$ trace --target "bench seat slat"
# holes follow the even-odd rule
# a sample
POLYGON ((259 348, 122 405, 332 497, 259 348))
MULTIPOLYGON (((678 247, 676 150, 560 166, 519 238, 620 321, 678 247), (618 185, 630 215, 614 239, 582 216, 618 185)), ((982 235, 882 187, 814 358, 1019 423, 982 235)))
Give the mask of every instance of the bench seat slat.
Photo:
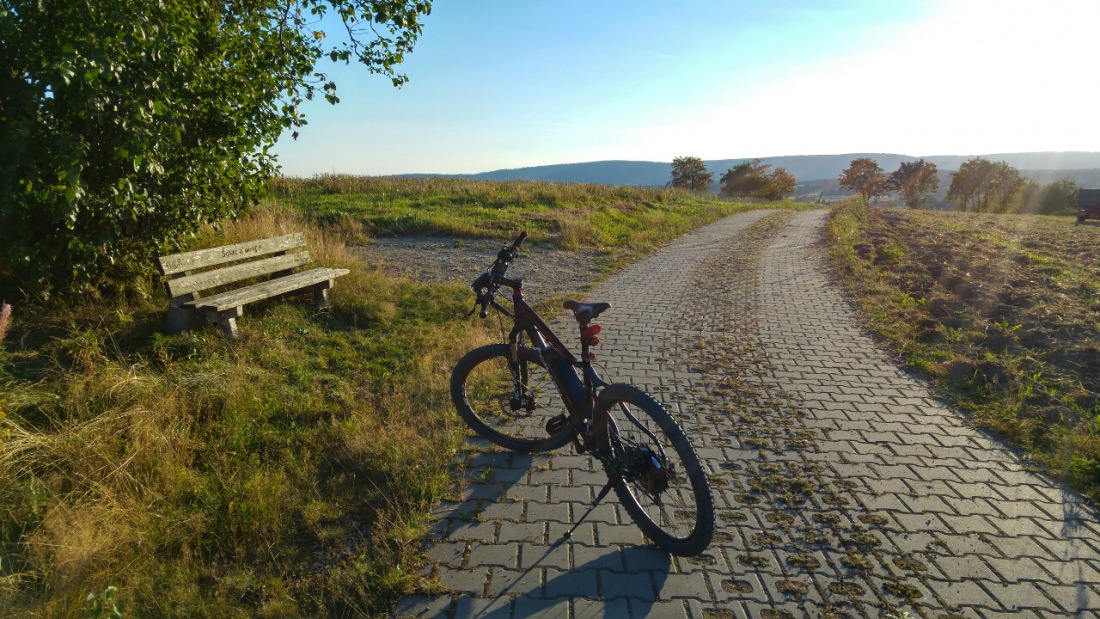
POLYGON ((278 256, 240 264, 170 280, 166 282, 171 297, 177 297, 182 295, 212 288, 282 271, 288 271, 309 263, 311 259, 308 252, 300 252, 282 256, 278 256))
POLYGON ((243 288, 209 296, 185 303, 184 305, 200 309, 210 309, 220 312, 260 300, 306 288, 314 285, 349 273, 348 269, 335 269, 320 267, 248 286, 243 288))

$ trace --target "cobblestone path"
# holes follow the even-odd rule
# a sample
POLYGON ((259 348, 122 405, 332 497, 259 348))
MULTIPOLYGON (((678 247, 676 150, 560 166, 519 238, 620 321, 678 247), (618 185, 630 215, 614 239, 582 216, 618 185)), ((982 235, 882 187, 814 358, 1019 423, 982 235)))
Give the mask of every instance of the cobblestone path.
MULTIPOLYGON (((935 400, 924 383, 907 375, 856 325, 852 308, 829 283, 818 244, 825 213, 752 212, 732 217, 690 234, 602 283, 587 298, 611 302, 614 308, 602 316, 601 359, 612 378, 644 386, 679 418, 711 473, 718 513, 716 540, 704 555, 684 561, 650 547, 611 495, 567 542, 561 535, 582 513, 606 479, 591 460, 565 449, 553 454, 524 456, 501 452, 474 440, 461 488, 437 510, 436 536, 425 571, 452 593, 402 600, 396 615, 438 617, 905 617, 1100 617, 1100 527, 1097 514, 1055 483, 1026 471, 1014 453, 966 425, 961 416, 935 400)), ((576 339, 570 324, 557 324, 567 343, 576 339)))

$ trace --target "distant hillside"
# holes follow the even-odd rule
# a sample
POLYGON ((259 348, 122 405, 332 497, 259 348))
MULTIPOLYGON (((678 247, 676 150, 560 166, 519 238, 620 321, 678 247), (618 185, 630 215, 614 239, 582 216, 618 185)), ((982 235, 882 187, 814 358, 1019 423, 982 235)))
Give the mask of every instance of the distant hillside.
MULTIPOLYGON (((597 162, 552 165, 502 170, 473 174, 447 176, 491 180, 541 180, 559 182, 585 182, 624 185, 663 186, 669 181, 671 163, 639 161, 601 161, 597 162)), ((1075 178, 1074 174, 1080 172, 1090 178, 1097 177, 1096 172, 1100 167, 1100 152, 1033 152, 1029 153, 1009 153, 980 155, 994 161, 1005 161, 1034 178, 1047 177, 1051 180, 1067 176, 1075 178)), ((785 168, 799 180, 800 184, 836 179, 852 160, 859 157, 874 158, 884 170, 893 171, 902 161, 916 161, 919 157, 897 154, 869 153, 850 153, 835 155, 805 155, 761 158, 764 163, 785 168)), ((960 164, 974 156, 970 155, 953 156, 924 156, 925 160, 935 163, 943 171, 957 170, 960 164)), ((716 180, 731 167, 748 159, 706 160, 707 169, 713 173, 716 180)))

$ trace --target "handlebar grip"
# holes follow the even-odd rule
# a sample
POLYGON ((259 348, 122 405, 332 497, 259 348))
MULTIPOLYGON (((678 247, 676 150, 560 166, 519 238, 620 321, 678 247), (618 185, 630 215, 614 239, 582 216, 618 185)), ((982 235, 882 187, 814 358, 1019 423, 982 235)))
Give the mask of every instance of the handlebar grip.
POLYGON ((512 243, 512 248, 517 249, 523 242, 527 238, 528 234, 526 230, 523 230, 520 234, 515 240, 513 244, 512 243))

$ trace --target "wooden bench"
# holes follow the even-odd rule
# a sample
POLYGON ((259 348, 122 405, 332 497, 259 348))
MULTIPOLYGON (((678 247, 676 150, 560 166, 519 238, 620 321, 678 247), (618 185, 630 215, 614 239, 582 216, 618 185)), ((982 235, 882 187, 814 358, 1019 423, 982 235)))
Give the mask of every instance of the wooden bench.
POLYGON ((204 324, 202 319, 211 324, 219 324, 229 337, 236 339, 238 335, 236 319, 242 315, 244 305, 266 299, 293 296, 311 292, 315 303, 321 306, 329 304, 328 289, 334 285, 335 278, 349 273, 348 269, 315 268, 299 272, 294 269, 312 262, 302 233, 159 257, 158 268, 168 278, 165 282, 171 300, 168 308, 167 327, 171 334, 204 324), (270 275, 271 279, 232 289, 231 284, 270 275))

